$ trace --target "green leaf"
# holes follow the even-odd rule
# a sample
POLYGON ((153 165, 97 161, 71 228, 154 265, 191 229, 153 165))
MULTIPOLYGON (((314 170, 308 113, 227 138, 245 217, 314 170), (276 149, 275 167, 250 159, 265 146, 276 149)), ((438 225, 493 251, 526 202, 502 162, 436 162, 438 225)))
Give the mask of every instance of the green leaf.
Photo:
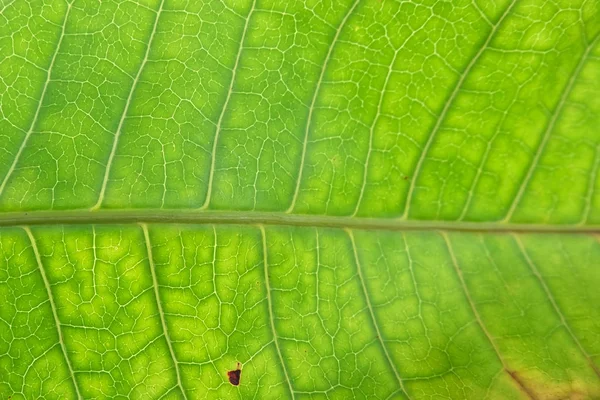
POLYGON ((378 0, 321 1, 223 0, 200 2, 181 0, 0 0, 0 399, 138 398, 143 399, 267 398, 314 399, 529 399, 600 398, 600 3, 595 0, 408 1, 378 0))

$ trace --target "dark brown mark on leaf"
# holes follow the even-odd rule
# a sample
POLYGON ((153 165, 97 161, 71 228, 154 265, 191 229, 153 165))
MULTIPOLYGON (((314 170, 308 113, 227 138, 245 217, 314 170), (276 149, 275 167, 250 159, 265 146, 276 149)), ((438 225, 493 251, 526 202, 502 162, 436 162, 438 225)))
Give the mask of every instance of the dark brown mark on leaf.
POLYGON ((533 400, 537 400, 537 396, 526 386, 518 373, 507 369, 506 371, 509 375, 518 385, 521 389, 529 398, 533 400))
POLYGON ((237 366, 238 367, 234 370, 228 371, 227 374, 229 381, 232 385, 237 386, 240 384, 241 372, 241 365, 238 361, 237 366))

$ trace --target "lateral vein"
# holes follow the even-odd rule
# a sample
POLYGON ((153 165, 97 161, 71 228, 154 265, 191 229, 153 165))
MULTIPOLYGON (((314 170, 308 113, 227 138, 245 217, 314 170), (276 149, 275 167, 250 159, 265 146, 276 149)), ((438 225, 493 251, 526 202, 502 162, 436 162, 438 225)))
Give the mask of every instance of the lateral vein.
POLYGON ((57 309, 51 289, 51 287, 43 266, 35 237, 29 227, 23 227, 30 241, 38 267, 40 271, 49 300, 54 321, 57 330, 60 346, 71 377, 77 398, 82 400, 82 396, 78 387, 73 367, 67 354, 66 346, 64 340, 60 321, 58 316, 57 309))
POLYGON ((378 341, 383 351, 385 357, 389 365, 393 372, 399 386, 399 387, 406 397, 410 400, 408 393, 405 388, 402 378, 393 361, 386 345, 383 339, 382 334, 379 328, 377 321, 370 299, 363 274, 361 265, 355 241, 354 236, 351 230, 346 230, 351 242, 355 264, 356 264, 358 275, 364 297, 366 302, 370 320, 376 332, 378 341))
POLYGON ((295 399, 295 393, 292 386, 291 380, 288 373, 286 365, 283 358, 279 343, 279 337, 275 328, 275 323, 274 319, 273 306, 271 297, 270 278, 269 279, 266 233, 263 225, 259 225, 261 233, 263 250, 263 261, 265 280, 267 301, 268 305, 269 313, 270 326, 277 354, 286 379, 292 400, 295 399))
POLYGON ((481 56, 488 47, 496 32, 510 12, 517 1, 513 0, 497 22, 492 28, 485 41, 479 50, 471 60, 457 82, 452 93, 446 102, 433 128, 428 137, 427 141, 416 165, 404 205, 404 211, 401 218, 406 220, 409 214, 410 206, 414 193, 415 186, 420 174, 423 163, 432 145, 433 140, 439 131, 443 123, 450 108, 461 89, 467 77, 481 56))
POLYGON ((162 328, 167 344, 171 358, 175 368, 177 383, 185 400, 187 397, 182 384, 181 377, 181 373, 179 369, 179 365, 172 346, 172 343, 166 323, 164 313, 158 288, 158 281, 156 275, 155 266, 152 253, 152 247, 147 226, 146 224, 139 224, 143 232, 148 259, 151 272, 155 297, 162 328))
POLYGON ((547 125, 532 161, 528 168, 527 172, 523 181, 508 210, 504 220, 506 222, 510 221, 526 190, 533 175, 535 168, 538 164, 557 121, 575 84, 575 82, 597 41, 600 36, 599 34, 586 49, 582 55, 572 75, 567 84, 564 88, 561 96, 552 116, 547 125))
POLYGON ((290 205, 286 212, 291 213, 295 207, 296 202, 299 194, 303 171, 306 155, 309 133, 312 121, 312 116, 328 64, 339 37, 350 16, 358 4, 360 0, 356 0, 350 8, 339 25, 332 41, 330 45, 322 67, 320 73, 313 95, 309 109, 306 126, 304 134, 303 146, 301 156, 298 175, 292 200, 290 205))
POLYGON ((521 240, 517 235, 512 235, 525 259, 526 262, 541 286, 545 293, 561 323, 591 367, 596 375, 600 378, 600 370, 594 362, 577 337, 572 330, 549 288, 537 267, 527 252, 524 245, 521 240))
POLYGON ((119 122, 113 141, 111 150, 105 170, 100 192, 97 202, 91 209, 95 210, 100 208, 104 200, 106 190, 113 161, 115 156, 123 126, 133 98, 133 93, 134 93, 144 68, 148 60, 149 55, 155 35, 158 24, 163 8, 165 0, 161 0, 158 11, 157 11, 145 53, 139 68, 135 76, 122 113, 119 122))
POLYGON ((232 70, 232 74, 225 101, 223 105, 217 122, 215 134, 213 142, 211 157, 211 164, 209 172, 209 178, 206 197, 204 203, 200 208, 202 210, 208 208, 211 200, 212 192, 216 159, 216 154, 218 142, 222 127, 223 119, 233 91, 234 82, 235 82, 239 64, 243 50, 243 46, 248 29, 249 22, 256 6, 256 0, 253 0, 251 8, 246 18, 241 38, 234 65, 232 70))
POLYGON ((63 40, 65 36, 65 32, 68 18, 72 7, 72 2, 67 2, 67 8, 58 42, 56 46, 56 49, 52 56, 47 72, 46 79, 43 86, 41 95, 35 111, 33 119, 17 152, 0 186, 0 196, 1 196, 9 180, 12 175, 21 156, 31 136, 38 119, 50 80, 53 68, 63 40))
POLYGON ((498 359, 502 365, 503 369, 510 377, 520 390, 531 399, 535 400, 537 397, 509 367, 505 360, 502 356, 496 342, 488 330, 481 317, 470 294, 464 279, 462 271, 460 268, 449 238, 446 233, 441 232, 441 236, 443 237, 451 259, 454 270, 460 282, 461 288, 474 315, 477 323, 491 345, 498 359))

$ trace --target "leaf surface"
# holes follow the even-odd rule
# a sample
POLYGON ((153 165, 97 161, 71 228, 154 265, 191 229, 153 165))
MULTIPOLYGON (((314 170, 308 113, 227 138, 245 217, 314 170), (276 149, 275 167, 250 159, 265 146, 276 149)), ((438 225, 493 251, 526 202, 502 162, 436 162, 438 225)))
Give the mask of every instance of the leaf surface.
POLYGON ((0 398, 69 398, 511 399, 600 398, 600 240, 600 2, 587 0, 417 1, 368 0, 303 2, 259 0, 197 2, 180 0, 73 1, 3 0, 0 11, 0 398))

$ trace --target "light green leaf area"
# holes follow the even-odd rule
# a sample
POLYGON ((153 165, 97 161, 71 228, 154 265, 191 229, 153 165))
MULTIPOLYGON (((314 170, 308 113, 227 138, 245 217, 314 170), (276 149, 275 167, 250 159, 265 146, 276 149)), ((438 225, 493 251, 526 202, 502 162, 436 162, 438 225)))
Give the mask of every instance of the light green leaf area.
POLYGON ((600 399, 600 2, 596 0, 304 0, 0 0, 0 400, 31 399, 600 399), (227 374, 240 368, 239 384, 227 374))
POLYGON ((503 235, 378 232, 285 227, 141 226, 7 228, 0 237, 0 286, 2 333, 0 344, 2 381, 1 392, 14 398, 208 398, 477 398, 597 398, 600 394, 600 378, 597 365, 600 352, 600 309, 599 276, 595 262, 600 258, 600 244, 592 238, 551 235, 503 235), (238 361, 242 366, 241 384, 236 387, 228 383, 225 372, 236 369, 238 361))

